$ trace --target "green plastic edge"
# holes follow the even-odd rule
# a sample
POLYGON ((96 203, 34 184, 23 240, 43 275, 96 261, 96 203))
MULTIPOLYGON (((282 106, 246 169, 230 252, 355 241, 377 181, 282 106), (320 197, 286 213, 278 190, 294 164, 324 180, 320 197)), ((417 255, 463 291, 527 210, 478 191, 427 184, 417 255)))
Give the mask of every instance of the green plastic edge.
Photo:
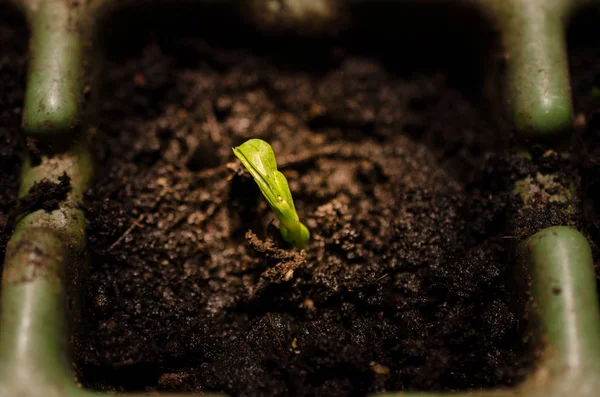
POLYGON ((550 371, 558 373, 568 370, 581 375, 590 375, 596 392, 600 395, 600 378, 596 376, 600 371, 600 313, 596 288, 596 278, 591 250, 584 236, 573 228, 558 226, 545 229, 525 241, 520 250, 523 280, 527 280, 531 289, 530 303, 532 312, 536 314, 539 331, 548 339, 543 341, 547 346, 546 354, 552 359, 546 361, 546 365, 550 371))
POLYGON ((385 393, 379 397, 421 397, 464 396, 499 397, 503 396, 560 397, 571 395, 591 397, 600 395, 600 312, 596 287, 596 280, 591 250, 584 236, 573 228, 562 226, 555 226, 542 230, 519 244, 518 257, 520 280, 523 287, 531 290, 527 297, 530 317, 529 321, 537 337, 539 360, 535 369, 522 384, 513 389, 469 392, 465 393, 385 393))
POLYGON ((489 11, 493 21, 497 21, 502 39, 506 72, 506 90, 504 98, 509 117, 518 133, 525 136, 550 137, 558 135, 566 131, 571 124, 573 114, 567 57, 565 32, 573 2, 566 0, 511 0, 499 2, 498 1, 477 1, 483 9, 489 11))
MULTIPOLYGON (((571 123, 573 111, 572 107, 565 41, 565 28, 574 9, 588 2, 584 0, 423 0, 422 3, 441 3, 452 2, 469 5, 480 10, 501 34, 505 57, 506 81, 504 97, 504 106, 513 125, 519 133, 526 136, 549 137, 560 135, 571 123)), ((11 0, 27 10, 32 27, 31 58, 23 124, 27 134, 41 138, 70 131, 78 126, 84 102, 84 45, 89 40, 91 28, 95 19, 118 7, 133 4, 145 4, 145 0, 90 0, 86 3, 57 0, 22 1, 11 0)), ((297 7, 286 7, 286 14, 279 16, 254 18, 265 23, 301 25, 304 17, 307 26, 313 26, 314 14, 302 11, 316 1, 296 0, 297 7)), ((344 13, 334 11, 334 7, 366 2, 368 0, 315 0, 328 11, 332 18, 344 13)), ((256 12, 266 13, 265 1, 246 2, 256 12)), ((233 0, 219 0, 239 7, 244 3, 233 0)), ((405 2, 418 0, 389 0, 385 2, 405 2)))
POLYGON ((25 99, 23 122, 24 129, 27 134, 39 138, 71 132, 78 126, 84 103, 84 58, 82 50, 85 39, 85 20, 82 16, 83 5, 77 5, 77 2, 58 0, 40 0, 35 6, 35 12, 29 12, 31 34, 29 71, 25 99))
POLYGON ((88 187, 92 172, 91 162, 84 140, 79 140, 68 151, 48 157, 43 155, 38 165, 32 165, 30 158, 26 156, 23 168, 20 195, 24 196, 35 183, 45 179, 54 182, 65 173, 71 178, 72 190, 57 209, 51 212, 39 210, 25 216, 17 222, 14 232, 7 246, 3 272, 0 304, 0 396, 37 396, 41 395, 62 396, 77 388, 71 376, 67 334, 67 313, 76 310, 77 300, 66 291, 75 288, 85 268, 85 221, 83 212, 79 207, 82 202, 84 190, 88 187))

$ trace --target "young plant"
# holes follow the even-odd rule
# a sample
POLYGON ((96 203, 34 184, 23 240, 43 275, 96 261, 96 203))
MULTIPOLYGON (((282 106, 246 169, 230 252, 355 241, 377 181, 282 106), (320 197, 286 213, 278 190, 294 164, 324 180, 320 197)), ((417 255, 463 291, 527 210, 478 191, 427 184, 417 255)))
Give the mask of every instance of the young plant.
POLYGON ((285 241, 293 244, 296 248, 301 249, 306 247, 310 237, 310 233, 306 226, 299 221, 287 180, 283 174, 278 171, 275 157, 272 147, 266 142, 259 139, 251 139, 232 150, 236 156, 253 177, 271 208, 275 213, 280 223, 280 232, 285 241))

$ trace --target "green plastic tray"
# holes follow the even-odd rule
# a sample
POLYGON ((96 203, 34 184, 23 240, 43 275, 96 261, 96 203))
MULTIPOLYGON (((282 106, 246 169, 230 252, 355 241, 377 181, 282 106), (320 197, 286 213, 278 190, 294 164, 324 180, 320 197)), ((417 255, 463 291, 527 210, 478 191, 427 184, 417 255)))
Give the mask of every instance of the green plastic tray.
MULTIPOLYGON (((81 133, 93 58, 92 38, 96 31, 97 21, 124 5, 144 5, 142 0, 10 0, 11 4, 25 15, 31 31, 30 60, 23 125, 26 134, 56 143, 69 142, 69 148, 59 154, 43 156, 41 163, 33 165, 26 157, 23 168, 20 194, 25 194, 35 181, 43 179, 56 180, 65 171, 71 178, 73 189, 59 209, 50 213, 39 211, 29 214, 19 221, 7 247, 0 298, 0 397, 81 397, 99 394, 81 388, 73 379, 69 348, 78 338, 68 330, 77 330, 78 294, 86 266, 84 215, 79 206, 93 174, 92 163, 81 133)), ((512 389, 451 393, 457 396, 499 397, 504 396, 600 396, 600 316, 591 249, 581 233, 565 225, 542 230, 518 245, 516 258, 519 264, 517 278, 526 294, 529 323, 540 352, 536 365, 524 382, 512 389)), ((506 118, 519 133, 532 139, 559 137, 571 123, 572 113, 564 31, 573 13, 587 4, 585 0, 448 0, 436 3, 460 4, 477 10, 499 34, 504 52, 503 64, 506 91, 501 98, 506 118)), ((245 1, 209 0, 229 4, 233 11, 241 11, 252 22, 268 28, 292 28, 297 31, 311 33, 343 22, 348 9, 367 0, 249 0, 245 1)), ((394 396, 437 397, 447 393, 389 393, 394 396)), ((425 7, 433 1, 417 1, 425 7)))

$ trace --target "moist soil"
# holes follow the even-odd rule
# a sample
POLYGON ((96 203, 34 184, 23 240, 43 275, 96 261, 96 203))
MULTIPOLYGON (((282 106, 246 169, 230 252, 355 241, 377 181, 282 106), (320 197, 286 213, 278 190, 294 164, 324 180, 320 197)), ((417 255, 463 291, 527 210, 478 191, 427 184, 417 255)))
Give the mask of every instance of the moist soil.
POLYGON ((517 179, 556 171, 558 184, 567 181, 573 165, 545 146, 534 146, 531 159, 504 157, 504 148, 515 144, 502 139, 476 103, 477 78, 466 65, 470 48, 455 54, 438 34, 435 49, 401 44, 408 54, 400 61, 385 56, 395 44, 388 41, 373 49, 373 41, 352 37, 341 40, 277 40, 238 32, 234 43, 207 33, 201 38, 152 32, 134 37, 114 33, 121 43, 110 40, 100 78, 97 124, 89 141, 98 165, 96 182, 85 198, 90 271, 85 293, 84 339, 74 347, 78 378, 87 387, 111 391, 148 390, 217 391, 246 396, 362 395, 378 391, 475 389, 512 385, 522 379, 530 363, 522 318, 513 286, 514 243, 541 227, 559 224, 580 225, 578 212, 565 215, 564 202, 521 211, 522 201, 511 189, 517 179), (281 171, 287 176, 300 218, 311 231, 310 248, 302 253, 281 240, 274 216, 251 177, 234 158, 231 148, 250 138, 262 138, 272 145, 281 171))
MULTIPOLYGON (((467 67, 468 49, 455 55, 437 35, 435 49, 416 49, 402 42, 409 56, 399 62, 389 59, 386 43, 375 49, 355 37, 341 42, 301 41, 285 42, 248 35, 236 46, 218 39, 164 35, 164 31, 132 37, 111 49, 101 77, 100 113, 90 141, 99 169, 95 185, 86 195, 90 272, 85 291, 85 340, 74 347, 77 371, 84 386, 107 391, 141 390, 224 391, 234 395, 356 395, 385 390, 458 390, 511 385, 522 379, 531 361, 513 287, 512 250, 514 242, 539 228, 557 224, 585 225, 597 258, 600 236, 598 171, 600 124, 596 85, 600 85, 597 44, 585 40, 570 56, 577 116, 571 161, 564 160, 548 147, 534 146, 531 159, 503 157, 503 142, 473 95, 479 76, 467 67), (288 178, 300 217, 312 231, 309 251, 297 252, 279 238, 274 217, 248 173, 235 161, 230 148, 256 136, 271 142, 281 169, 288 178), (523 207, 519 197, 510 191, 516 179, 528 177, 544 187, 538 173, 557 175, 550 185, 565 184, 575 169, 580 172, 579 195, 570 203, 523 207), (585 218, 564 208, 574 204, 583 211, 585 218)), ((0 258, 14 218, 23 143, 19 136, 26 66, 26 30, 21 20, 5 12, 0 39, 0 258)), ((40 182, 17 210, 52 209, 70 188, 67 177, 56 183, 40 182)))
POLYGON ((0 267, 3 262, 6 243, 12 230, 14 208, 16 203, 20 179, 21 156, 25 146, 22 140, 21 123, 26 71, 27 31, 23 20, 19 18, 10 10, 0 5, 0 13, 2 17, 0 21, 0 267))
POLYGON ((597 277, 600 281, 600 144, 600 41, 597 37, 600 32, 597 22, 600 17, 600 10, 592 8, 582 12, 572 24, 569 34, 570 50, 573 54, 570 58, 570 65, 576 115, 572 144, 573 157, 578 167, 579 183, 579 194, 582 202, 581 209, 585 222, 584 226, 594 254, 597 277))

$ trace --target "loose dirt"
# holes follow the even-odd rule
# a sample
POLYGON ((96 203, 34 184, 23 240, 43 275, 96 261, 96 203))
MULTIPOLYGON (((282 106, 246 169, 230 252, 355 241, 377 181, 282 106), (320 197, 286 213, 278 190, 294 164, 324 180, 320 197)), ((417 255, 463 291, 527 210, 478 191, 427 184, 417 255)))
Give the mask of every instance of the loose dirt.
POLYGON ((21 131, 21 121, 25 82, 27 41, 27 32, 23 20, 19 18, 10 10, 0 5, 0 13, 2 17, 0 21, 0 268, 4 260, 5 245, 12 230, 11 214, 15 206, 17 197, 20 178, 21 157, 24 147, 21 131))
POLYGON ((512 385, 522 379, 530 362, 513 287, 513 244, 541 226, 580 223, 578 213, 564 215, 565 202, 521 211, 522 201, 511 189, 517 179, 530 177, 542 186, 566 182, 573 168, 547 146, 535 146, 530 159, 504 157, 504 148, 516 145, 493 128, 478 100, 480 77, 472 72, 471 48, 455 49, 456 32, 446 38, 422 36, 433 48, 414 43, 370 40, 360 35, 337 40, 266 39, 227 24, 237 41, 224 40, 214 25, 200 39, 152 25, 149 33, 131 21, 124 32, 114 28, 100 82, 98 123, 90 142, 98 164, 98 178, 86 197, 91 272, 86 293, 85 343, 76 347, 75 357, 81 381, 88 387, 116 391, 141 390, 218 391, 247 396, 361 395, 386 390, 457 390, 512 385), (256 136, 270 142, 290 186, 300 218, 311 229, 312 239, 307 252, 298 252, 281 241, 274 217, 251 177, 236 161, 230 148, 256 136), (538 174, 556 170, 556 180, 536 179, 538 174), (404 49, 400 60, 390 55, 389 48, 404 49))

